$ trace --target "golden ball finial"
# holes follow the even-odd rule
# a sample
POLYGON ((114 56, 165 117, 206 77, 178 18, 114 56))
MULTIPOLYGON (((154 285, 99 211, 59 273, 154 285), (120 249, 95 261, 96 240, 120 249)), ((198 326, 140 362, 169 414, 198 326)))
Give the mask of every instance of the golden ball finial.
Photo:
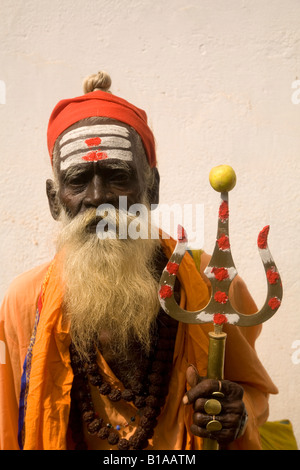
POLYGON ((226 192, 230 191, 235 187, 236 183, 236 175, 232 167, 228 165, 220 165, 211 169, 209 176, 209 181, 214 190, 221 192, 226 192))

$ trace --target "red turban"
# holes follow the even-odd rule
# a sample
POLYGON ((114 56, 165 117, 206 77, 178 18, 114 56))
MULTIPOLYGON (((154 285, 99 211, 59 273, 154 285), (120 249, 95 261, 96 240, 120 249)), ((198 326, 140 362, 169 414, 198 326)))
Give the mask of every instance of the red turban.
POLYGON ((51 114, 48 126, 47 138, 49 154, 52 162, 52 155, 55 142, 59 135, 69 127, 75 123, 85 118, 98 116, 111 118, 127 124, 134 128, 141 138, 143 143, 150 166, 155 168, 156 164, 156 157, 154 136, 147 123, 147 116, 145 112, 123 99, 109 93, 98 90, 75 98, 62 100, 56 106, 51 114))

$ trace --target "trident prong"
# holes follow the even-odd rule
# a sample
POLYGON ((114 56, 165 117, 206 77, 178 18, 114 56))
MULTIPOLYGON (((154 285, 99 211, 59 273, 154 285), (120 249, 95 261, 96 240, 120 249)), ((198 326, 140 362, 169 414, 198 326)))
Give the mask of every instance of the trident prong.
MULTIPOLYGON (((222 191, 221 196, 221 202, 219 207, 217 236, 214 250, 210 261, 204 272, 211 282, 211 298, 207 305, 201 310, 191 312, 183 309, 177 303, 174 297, 174 287, 179 266, 186 252, 188 242, 185 230, 179 225, 178 230, 178 240, 174 251, 161 276, 159 288, 159 299, 162 307, 166 313, 178 321, 191 324, 214 323, 214 332, 209 333, 209 349, 207 378, 223 379, 226 332, 221 331, 225 323, 238 326, 251 326, 263 323, 273 316, 279 308, 282 298, 282 287, 281 278, 267 244, 269 226, 264 227, 259 234, 257 242, 260 256, 264 266, 268 285, 267 297, 263 306, 257 313, 246 315, 236 311, 229 300, 229 288, 237 272, 232 258, 229 237, 229 218, 228 191, 222 191)), ((210 439, 204 439, 204 449, 211 450, 218 450, 217 441, 210 439)))

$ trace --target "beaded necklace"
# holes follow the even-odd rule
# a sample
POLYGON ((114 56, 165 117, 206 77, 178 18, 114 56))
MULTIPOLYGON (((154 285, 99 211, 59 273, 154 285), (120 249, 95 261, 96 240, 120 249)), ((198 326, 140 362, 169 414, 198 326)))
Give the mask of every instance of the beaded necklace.
MULTIPOLYGON (((116 445, 119 450, 142 450, 148 446, 148 440, 153 436, 158 417, 164 404, 168 391, 169 378, 172 370, 173 354, 177 330, 177 322, 160 310, 157 319, 157 336, 154 341, 145 380, 136 380, 131 388, 125 388, 122 392, 119 388, 114 388, 102 376, 96 360, 97 353, 95 348, 90 354, 88 364, 83 363, 72 344, 70 348, 71 363, 74 374, 74 378, 71 396, 71 402, 70 425, 76 450, 87 450, 87 445, 84 440, 82 425, 87 426, 87 430, 90 435, 95 435, 100 439, 106 439, 111 446, 116 445), (106 423, 95 411, 91 395, 90 385, 96 386, 101 396, 105 394, 113 403, 122 400, 133 403, 138 410, 140 418, 136 431, 129 439, 121 438, 119 432, 120 426, 113 427, 110 423, 106 423)), ((136 416, 131 416, 131 422, 135 421, 136 416)))

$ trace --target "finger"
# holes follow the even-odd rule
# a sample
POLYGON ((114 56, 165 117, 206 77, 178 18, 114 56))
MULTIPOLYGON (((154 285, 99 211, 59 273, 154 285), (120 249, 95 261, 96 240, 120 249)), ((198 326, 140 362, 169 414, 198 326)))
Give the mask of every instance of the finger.
POLYGON ((242 416, 244 412, 245 408, 244 402, 242 400, 238 400, 234 401, 223 400, 221 404, 222 404, 222 412, 225 414, 236 414, 242 416))
POLYGON ((201 397, 211 397, 212 393, 218 391, 219 391, 219 381, 212 379, 202 379, 199 383, 190 389, 186 394, 188 401, 188 403, 194 403, 196 399, 200 398, 201 397))
POLYGON ((202 379, 194 365, 190 364, 187 369, 186 372, 186 379, 189 386, 192 387, 196 386, 201 380, 202 379))
MULTIPOLYGON (((222 413, 223 415, 230 414, 236 414, 242 416, 245 411, 245 406, 243 401, 241 400, 229 401, 224 398, 217 398, 216 400, 221 404, 220 410, 218 414, 222 413)), ((210 414, 210 412, 206 410, 209 409, 207 405, 209 405, 210 398, 204 397, 206 398, 200 398, 196 399, 193 405, 194 411, 203 413, 210 414)))
POLYGON ((188 398, 188 403, 194 403, 195 400, 200 397, 211 397, 214 392, 222 392, 225 400, 226 399, 229 401, 235 401, 242 400, 244 392, 243 388, 237 383, 226 380, 220 381, 212 379, 201 379, 201 381, 194 387, 189 390, 186 394, 188 398))
POLYGON ((195 412, 201 412, 205 413, 205 408, 204 406, 207 401, 207 398, 199 398, 195 400, 194 404, 194 408, 195 412))
MULTIPOLYGON (((204 378, 200 376, 196 368, 193 364, 190 364, 187 369, 186 372, 186 378, 188 385, 192 388, 196 386, 196 385, 204 378)), ((189 403, 189 399, 188 399, 187 395, 185 395, 182 400, 185 405, 189 403)))
POLYGON ((193 414, 193 424, 197 425, 197 426, 202 428, 206 428, 207 424, 214 419, 216 421, 220 422, 222 426, 222 429, 231 429, 235 431, 239 427, 240 421, 240 415, 236 414, 224 415, 218 415, 213 418, 213 416, 198 412, 193 414))
POLYGON ((214 432, 210 432, 203 428, 196 426, 198 425, 192 424, 190 428, 191 432, 195 435, 204 438, 208 438, 216 440, 221 444, 227 444, 233 441, 234 439, 235 433, 234 435, 234 430, 230 429, 223 429, 220 431, 214 432))
POLYGON ((243 387, 236 383, 228 380, 224 380, 222 381, 221 382, 221 390, 225 396, 225 398, 232 400, 239 400, 243 399, 244 391, 243 387))
POLYGON ((226 412, 226 406, 224 409, 224 405, 223 402, 221 398, 216 399, 212 397, 207 398, 207 397, 203 398, 200 398, 196 399, 193 405, 194 411, 196 412, 200 412, 208 414, 218 414, 226 412))
POLYGON ((208 438, 210 437, 210 433, 204 428, 198 426, 194 424, 192 424, 190 428, 191 431, 193 435, 204 438, 208 438))

